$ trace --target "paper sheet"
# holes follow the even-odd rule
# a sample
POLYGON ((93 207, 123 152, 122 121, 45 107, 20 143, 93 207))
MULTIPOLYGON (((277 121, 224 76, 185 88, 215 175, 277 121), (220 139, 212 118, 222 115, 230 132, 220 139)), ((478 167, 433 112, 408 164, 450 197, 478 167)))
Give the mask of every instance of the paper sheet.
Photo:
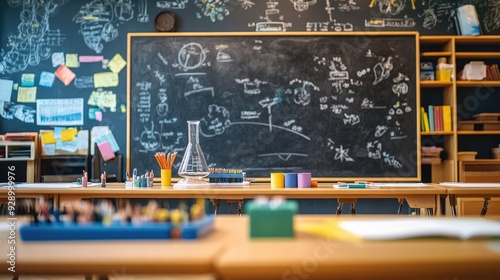
POLYGON ((449 182, 443 182, 438 185, 452 187, 475 187, 480 188, 485 187, 496 188, 500 188, 500 183, 467 183, 449 182))
POLYGON ((19 87, 18 90, 18 95, 17 102, 36 102, 36 99, 37 87, 19 87))
POLYGON ((96 88, 113 87, 117 87, 119 83, 118 73, 108 72, 102 72, 100 73, 95 73, 94 76, 94 87, 96 88))
POLYGON ((7 101, 11 101, 11 95, 13 87, 13 82, 12 80, 0 79, 0 100, 7 101))

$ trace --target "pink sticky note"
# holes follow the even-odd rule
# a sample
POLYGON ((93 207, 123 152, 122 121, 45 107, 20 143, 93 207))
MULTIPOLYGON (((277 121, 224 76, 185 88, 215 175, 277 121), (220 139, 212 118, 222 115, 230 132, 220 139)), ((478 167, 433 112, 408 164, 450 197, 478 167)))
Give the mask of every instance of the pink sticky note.
POLYGON ((95 111, 95 119, 98 121, 102 121, 102 113, 101 111, 97 111, 96 113, 95 111))

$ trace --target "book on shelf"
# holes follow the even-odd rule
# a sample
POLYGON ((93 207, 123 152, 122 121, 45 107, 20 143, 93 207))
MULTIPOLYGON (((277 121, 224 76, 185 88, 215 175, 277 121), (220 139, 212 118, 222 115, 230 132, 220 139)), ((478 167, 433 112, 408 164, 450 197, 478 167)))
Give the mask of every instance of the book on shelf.
POLYGON ((451 132, 452 130, 452 121, 451 110, 451 106, 449 105, 443 105, 442 108, 443 112, 442 117, 443 115, 443 131, 447 132, 451 132))
POLYGON ((481 35, 481 27, 478 15, 475 6, 468 4, 469 5, 464 5, 457 8, 457 19, 459 24, 461 35, 472 36, 481 35))
POLYGON ((429 127, 431 132, 435 131, 435 127, 434 110, 433 105, 428 105, 428 109, 429 127))

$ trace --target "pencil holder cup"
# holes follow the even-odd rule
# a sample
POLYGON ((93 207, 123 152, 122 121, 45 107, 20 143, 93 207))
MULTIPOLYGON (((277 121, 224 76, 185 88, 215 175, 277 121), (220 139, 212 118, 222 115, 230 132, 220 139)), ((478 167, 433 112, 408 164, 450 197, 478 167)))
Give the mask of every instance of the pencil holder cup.
POLYGON ((147 179, 147 186, 148 188, 152 188, 153 186, 153 179, 155 178, 149 177, 147 179))
POLYGON ((272 173, 271 174, 271 188, 273 189, 284 188, 284 173, 276 172, 272 173))
POLYGON ((284 187, 287 188, 297 188, 297 173, 285 173, 284 176, 284 187))
POLYGON ((171 181, 171 175, 172 170, 170 169, 161 169, 161 187, 163 188, 167 188, 172 186, 171 181))
POLYGON ((297 176, 297 181, 298 188, 310 188, 311 186, 311 173, 298 173, 297 176))

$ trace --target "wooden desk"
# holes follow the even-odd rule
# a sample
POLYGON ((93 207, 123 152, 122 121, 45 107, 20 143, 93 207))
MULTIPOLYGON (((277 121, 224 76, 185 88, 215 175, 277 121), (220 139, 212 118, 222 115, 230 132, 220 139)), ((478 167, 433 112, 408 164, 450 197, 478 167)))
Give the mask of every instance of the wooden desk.
MULTIPOLYGON (((271 189, 269 184, 264 183, 260 184, 251 184, 251 186, 246 188, 234 188, 228 187, 197 189, 162 189, 158 187, 143 189, 125 189, 124 183, 109 183, 106 188, 93 187, 83 188, 42 188, 32 189, 23 187, 16 188, 16 196, 28 196, 37 197, 40 195, 51 196, 56 200, 56 205, 60 207, 62 203, 69 203, 80 200, 83 198, 196 198, 219 199, 240 200, 253 198, 257 196, 281 196, 292 199, 322 199, 337 198, 340 203, 348 202, 354 203, 361 198, 395 198, 401 201, 406 200, 411 208, 419 208, 436 209, 439 204, 440 195, 446 195, 446 189, 430 185, 426 187, 385 187, 374 189, 334 189, 330 183, 321 183, 318 188, 300 189, 271 189)), ((0 188, 0 198, 8 195, 5 189, 0 188)))
MULTIPOLYGON (((58 242, 22 242, 19 236, 16 243, 16 271, 21 274, 73 274, 123 276, 138 274, 212 274, 220 279, 412 279, 500 279, 500 247, 499 240, 463 240, 426 238, 396 241, 353 241, 330 240, 300 233, 293 239, 269 239, 249 240, 248 235, 248 216, 239 217, 223 215, 216 217, 213 233, 198 241, 167 240, 163 241, 114 241, 58 242)), ((335 219, 334 215, 300 215, 295 217, 295 222, 322 222, 328 219, 335 219)), ((1 253, 0 258, 0 270, 8 273, 7 253, 1 253)), ((358 217, 343 216, 338 219, 354 219, 358 217)), ((8 231, 1 231, 2 236, 8 231)))
MULTIPOLYGON (((333 240, 329 240, 303 234, 296 239, 277 239, 245 240, 236 246, 229 246, 215 263, 219 279, 407 279, 500 279, 500 249, 499 240, 473 240, 465 241, 449 239, 437 239, 427 238, 396 241, 367 241, 353 242, 333 240)), ((313 216, 298 216, 295 222, 317 220, 336 219, 332 217, 315 215, 313 216)), ((238 234, 243 227, 246 232, 248 224, 245 217, 240 220, 234 220, 234 228, 239 230, 233 234, 238 234)))
POLYGON ((477 159, 479 160, 463 161, 459 161, 459 170, 460 182, 486 182, 484 183, 492 182, 496 182, 500 183, 500 160, 496 159, 477 159))
MULTIPOLYGON (((237 244, 245 238, 242 234, 237 235, 233 234, 234 229, 231 222, 222 217, 215 221, 215 230, 209 235, 199 240, 145 240, 141 241, 133 240, 127 241, 119 240, 113 241, 107 240, 99 241, 23 242, 18 232, 16 244, 16 272, 21 275, 27 274, 64 275, 96 275, 123 276, 133 274, 187 274, 194 275, 214 273, 213 262, 216 256, 222 253, 225 246, 229 244, 237 244)), ((0 268, 1 274, 8 273, 7 252, 3 251, 0 257, 0 268)), ((9 233, 3 230, 1 239, 6 240, 4 235, 9 233)))
POLYGON ((489 202, 492 197, 500 197, 500 183, 443 183, 435 185, 446 188, 448 196, 452 216, 457 216, 457 209, 456 211, 457 204, 457 198, 474 197, 479 197, 484 199, 483 207, 481 211, 480 215, 484 216, 487 212, 489 202), (481 187, 487 185, 490 187, 481 187))

